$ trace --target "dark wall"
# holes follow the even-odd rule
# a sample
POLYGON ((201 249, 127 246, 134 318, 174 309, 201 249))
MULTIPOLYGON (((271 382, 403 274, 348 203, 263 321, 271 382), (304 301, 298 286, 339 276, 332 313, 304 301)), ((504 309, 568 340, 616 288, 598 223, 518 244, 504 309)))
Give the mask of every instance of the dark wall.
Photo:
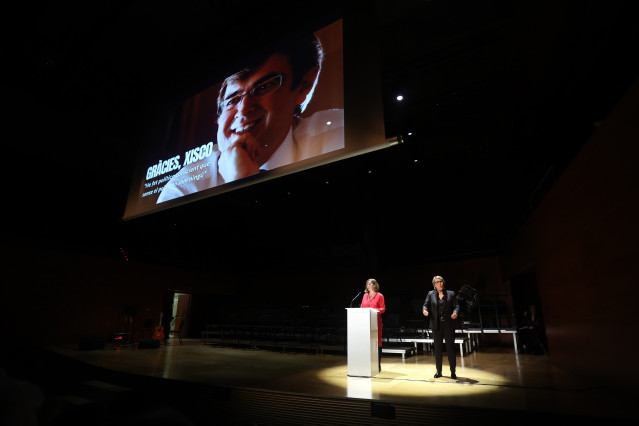
POLYGON ((557 182, 520 231, 503 257, 504 278, 519 276, 525 271, 534 271, 544 315, 551 360, 556 365, 604 384, 630 386, 639 376, 639 372, 630 357, 637 351, 638 343, 634 338, 635 300, 638 295, 637 280, 639 273, 639 172, 636 164, 639 154, 639 82, 637 82, 615 108, 557 182))
MULTIPOLYGON (((4 272, 2 306, 7 319, 1 326, 12 339, 24 339, 35 345, 58 344, 77 344, 83 336, 96 336, 106 340, 115 332, 124 332, 131 328, 141 337, 148 337, 153 330, 144 325, 158 326, 160 313, 166 308, 166 298, 177 292, 192 293, 192 301, 189 336, 198 337, 207 323, 238 320, 256 320, 274 312, 294 318, 310 320, 331 318, 345 321, 345 309, 359 291, 363 291, 366 279, 372 277, 378 280, 387 302, 387 319, 392 315, 402 322, 421 318, 421 305, 427 292, 432 288, 431 280, 434 275, 443 275, 451 289, 456 290, 466 283, 486 294, 508 294, 500 274, 499 257, 459 260, 382 270, 370 275, 351 272, 300 273, 276 275, 227 275, 208 271, 171 267, 39 248, 35 246, 1 246, 4 272), (125 321, 128 308, 133 308, 135 315, 131 326, 125 321)), ((361 296, 354 303, 360 304, 361 296)))
POLYGON ((203 289, 208 292, 233 293, 235 286, 228 282, 215 282, 190 271, 68 252, 41 249, 36 246, 2 246, 3 293, 2 300, 3 321, 0 327, 13 342, 18 340, 35 345, 69 343, 78 343, 83 336, 96 336, 106 340, 115 332, 126 332, 132 327, 139 332, 148 334, 151 330, 142 330, 149 320, 153 327, 158 326, 168 290, 191 292, 199 292, 203 289), (134 312, 132 326, 127 321, 127 315, 134 312))

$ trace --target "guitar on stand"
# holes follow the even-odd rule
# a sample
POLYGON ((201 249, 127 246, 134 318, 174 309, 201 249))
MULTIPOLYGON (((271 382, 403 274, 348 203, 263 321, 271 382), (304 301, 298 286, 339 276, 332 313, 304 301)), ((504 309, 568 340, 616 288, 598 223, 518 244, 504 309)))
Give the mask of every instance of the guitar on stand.
POLYGON ((162 325, 163 312, 162 314, 161 312, 160 317, 159 323, 158 325, 155 329, 152 336, 154 339, 163 340, 165 339, 164 327, 162 325))

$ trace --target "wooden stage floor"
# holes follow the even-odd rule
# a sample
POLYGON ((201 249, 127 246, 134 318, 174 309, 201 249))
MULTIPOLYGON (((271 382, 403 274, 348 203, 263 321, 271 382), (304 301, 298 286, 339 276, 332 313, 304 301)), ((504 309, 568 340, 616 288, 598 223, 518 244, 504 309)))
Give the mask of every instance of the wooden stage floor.
POLYGON ((445 354, 443 377, 434 379, 434 358, 431 352, 422 352, 402 359, 401 355, 385 354, 382 358, 382 372, 374 378, 347 377, 347 357, 342 354, 326 354, 279 352, 254 348, 232 348, 202 344, 201 340, 186 339, 183 346, 173 344, 153 349, 123 348, 81 351, 71 346, 59 346, 50 349, 67 359, 98 368, 101 372, 119 373, 118 378, 108 375, 96 376, 95 382, 128 388, 122 377, 146 378, 154 383, 172 383, 174 387, 163 390, 163 401, 187 411, 202 424, 264 425, 269 424, 430 424, 426 419, 439 419, 449 424, 536 424, 541 421, 563 419, 569 421, 638 419, 629 396, 596 385, 553 366, 545 355, 516 354, 512 347, 480 348, 462 357, 457 356, 457 381, 450 378, 445 354))

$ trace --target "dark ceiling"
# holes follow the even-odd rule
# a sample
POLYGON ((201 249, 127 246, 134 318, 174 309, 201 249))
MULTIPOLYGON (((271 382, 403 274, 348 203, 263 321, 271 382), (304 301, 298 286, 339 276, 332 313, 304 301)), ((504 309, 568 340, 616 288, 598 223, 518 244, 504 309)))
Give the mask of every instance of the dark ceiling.
MULTIPOLYGON (((637 76, 638 28, 633 1, 370 1, 363 14, 370 16, 371 42, 379 45, 386 137, 403 136, 403 144, 168 211, 125 223, 121 222, 132 167, 154 105, 188 88, 212 71, 218 58, 243 46, 258 46, 282 35, 318 13, 315 2, 279 2, 241 6, 204 0, 160 1, 148 0, 26 4, 7 17, 17 25, 6 42, 11 76, 3 82, 10 101, 8 125, 12 132, 6 140, 9 198, 19 204, 2 203, 14 215, 7 234, 22 243, 35 241, 74 250, 97 251, 120 257, 123 249, 130 259, 186 266, 209 267, 212 262, 234 269, 249 259, 256 268, 372 268, 458 257, 499 254, 528 213, 533 208, 637 76), (394 99, 399 92, 407 99, 400 105, 394 99)), ((357 11, 353 2, 322 1, 320 14, 357 11)))

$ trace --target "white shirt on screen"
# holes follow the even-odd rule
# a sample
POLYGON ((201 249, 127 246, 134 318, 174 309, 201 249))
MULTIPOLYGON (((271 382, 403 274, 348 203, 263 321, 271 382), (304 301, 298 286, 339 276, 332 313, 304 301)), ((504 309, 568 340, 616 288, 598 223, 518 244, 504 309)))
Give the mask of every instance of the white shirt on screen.
MULTIPOLYGON (((340 109, 332 109, 317 112, 306 118, 300 119, 298 125, 290 129, 285 139, 268 161, 261 166, 259 170, 270 170, 329 152, 344 148, 344 112, 340 109)), ((213 153, 208 157, 185 166, 170 179, 165 186, 157 200, 157 204, 173 199, 214 187, 226 183, 218 172, 218 161, 220 154, 217 144, 214 144, 213 153)))

